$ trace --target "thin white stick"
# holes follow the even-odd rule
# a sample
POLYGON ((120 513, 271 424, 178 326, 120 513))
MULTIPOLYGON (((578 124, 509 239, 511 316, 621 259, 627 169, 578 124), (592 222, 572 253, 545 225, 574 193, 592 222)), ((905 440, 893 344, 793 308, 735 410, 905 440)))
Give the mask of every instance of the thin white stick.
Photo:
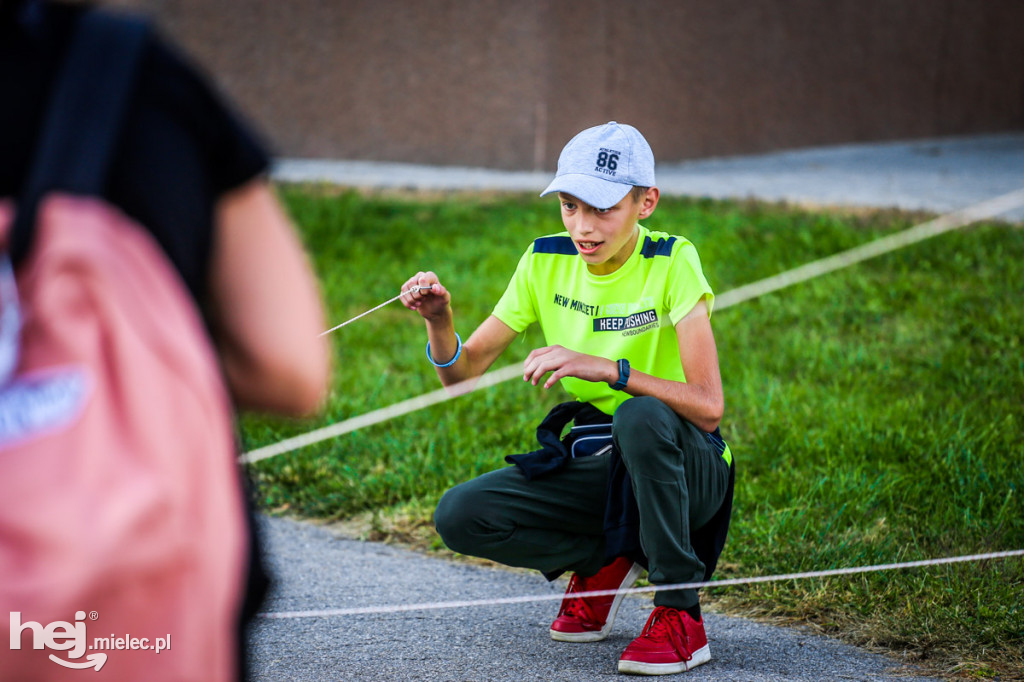
POLYGON ((399 299, 406 294, 425 289, 430 289, 432 285, 428 286, 414 285, 410 290, 404 291, 398 295, 334 327, 325 331, 317 336, 321 337, 345 326, 399 299))

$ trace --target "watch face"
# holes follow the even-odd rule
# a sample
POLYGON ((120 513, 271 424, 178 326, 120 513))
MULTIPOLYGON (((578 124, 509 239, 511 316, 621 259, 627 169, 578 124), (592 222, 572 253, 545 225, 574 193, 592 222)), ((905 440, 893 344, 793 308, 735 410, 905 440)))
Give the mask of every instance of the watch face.
POLYGON ((611 386, 614 390, 622 390, 627 384, 629 376, 630 367, 627 359, 621 359, 617 362, 619 374, 618 380, 611 386))

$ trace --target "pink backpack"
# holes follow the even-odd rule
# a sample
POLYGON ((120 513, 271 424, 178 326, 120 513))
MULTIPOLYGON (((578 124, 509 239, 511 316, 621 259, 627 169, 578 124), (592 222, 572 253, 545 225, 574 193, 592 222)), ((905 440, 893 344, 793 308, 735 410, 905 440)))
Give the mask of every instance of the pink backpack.
POLYGON ((150 234, 98 197, 147 32, 144 24, 89 11, 84 15, 54 95, 26 194, 18 203, 0 202, 0 242, 25 252, 14 271, 5 255, 0 269, 0 681, 55 680, 236 680, 237 622, 247 545, 229 402, 217 361, 198 311, 179 276, 150 234))

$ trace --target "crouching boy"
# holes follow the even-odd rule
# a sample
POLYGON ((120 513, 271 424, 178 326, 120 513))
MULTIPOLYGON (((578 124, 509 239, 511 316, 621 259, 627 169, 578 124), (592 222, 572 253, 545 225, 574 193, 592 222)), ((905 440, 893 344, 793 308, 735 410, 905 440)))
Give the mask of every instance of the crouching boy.
MULTIPOLYGON (((520 332, 536 321, 549 345, 533 350, 524 363, 524 380, 548 389, 559 381, 576 401, 555 407, 538 429, 539 451, 507 458, 513 465, 455 486, 444 495, 434 515, 439 534, 453 551, 541 571, 551 579, 567 570, 574 573, 550 633, 552 639, 570 642, 598 641, 609 635, 621 597, 578 597, 582 592, 629 588, 645 566, 653 586, 698 582, 709 578, 724 544, 731 508, 733 482, 732 453, 718 433, 724 402, 716 348, 710 320, 714 298, 693 245, 684 238, 649 229, 638 222, 651 217, 659 201, 652 150, 637 129, 613 122, 579 132, 561 152, 556 176, 541 196, 557 192, 565 233, 538 238, 529 246, 491 316, 463 343, 455 330, 449 292, 433 272, 418 272, 402 288, 420 287, 401 300, 425 319, 428 338, 427 355, 445 386, 482 375, 520 332), (564 439, 561 430, 571 420, 575 423, 564 439)), ((620 672, 651 675, 683 672, 711 659, 696 589, 656 591, 654 609, 640 635, 621 653, 620 672)))

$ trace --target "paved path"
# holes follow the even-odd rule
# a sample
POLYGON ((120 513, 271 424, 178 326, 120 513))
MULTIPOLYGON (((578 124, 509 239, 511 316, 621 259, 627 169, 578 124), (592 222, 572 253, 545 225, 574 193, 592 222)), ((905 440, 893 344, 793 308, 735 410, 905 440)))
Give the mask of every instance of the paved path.
MULTIPOLYGON (((558 602, 411 612, 399 614, 259 621, 250 639, 255 680, 332 680, 585 681, 616 677, 617 656, 644 624, 650 606, 648 597, 627 597, 612 635, 605 642, 577 645, 552 642, 546 632, 558 602)), ((980 137, 824 148, 757 156, 658 165, 659 185, 666 194, 762 199, 833 205, 874 206, 949 211, 1024 187, 1024 133, 980 137)), ((266 520, 270 559, 279 582, 265 610, 285 611, 488 598, 561 592, 563 584, 548 585, 539 575, 459 564, 384 546, 341 538, 322 528, 280 519, 266 520)), ((687 680, 799 681, 893 679, 895 661, 797 630, 708 614, 707 622, 713 661, 686 675, 687 680)), ((274 169, 275 178, 286 181, 325 181, 354 186, 435 190, 540 191, 549 180, 549 173, 517 173, 461 168, 432 168, 400 164, 283 160, 274 169)), ((1024 222, 1024 208, 1006 216, 1024 222)))
MULTIPOLYGON (((755 198, 803 203, 949 211, 1024 187, 1024 132, 984 136, 817 148, 760 155, 671 163, 658 162, 657 173, 659 186, 665 194, 729 198, 755 198)), ((539 192, 550 182, 550 172, 507 172, 473 168, 416 166, 407 164, 284 159, 275 164, 274 177, 286 181, 323 181, 359 187, 453 190, 458 189, 539 192)), ((1024 209, 1018 209, 1007 215, 1015 221, 1024 221, 1024 209)))
MULTIPOLYGON (((551 641, 547 631, 557 607, 558 601, 373 615, 258 620, 250 639, 255 681, 388 680, 519 682, 581 682, 616 678, 619 653, 643 627, 651 607, 649 596, 626 596, 611 636, 600 643, 570 644, 551 641)), ((265 610, 272 612, 495 598, 562 593, 565 582, 548 583, 538 574, 456 563, 382 545, 342 538, 321 527, 280 518, 265 521, 271 565, 279 583, 265 610)), ((713 661, 688 673, 684 679, 756 682, 820 682, 824 680, 898 680, 896 661, 796 629, 778 627, 707 613, 706 622, 713 661)))

